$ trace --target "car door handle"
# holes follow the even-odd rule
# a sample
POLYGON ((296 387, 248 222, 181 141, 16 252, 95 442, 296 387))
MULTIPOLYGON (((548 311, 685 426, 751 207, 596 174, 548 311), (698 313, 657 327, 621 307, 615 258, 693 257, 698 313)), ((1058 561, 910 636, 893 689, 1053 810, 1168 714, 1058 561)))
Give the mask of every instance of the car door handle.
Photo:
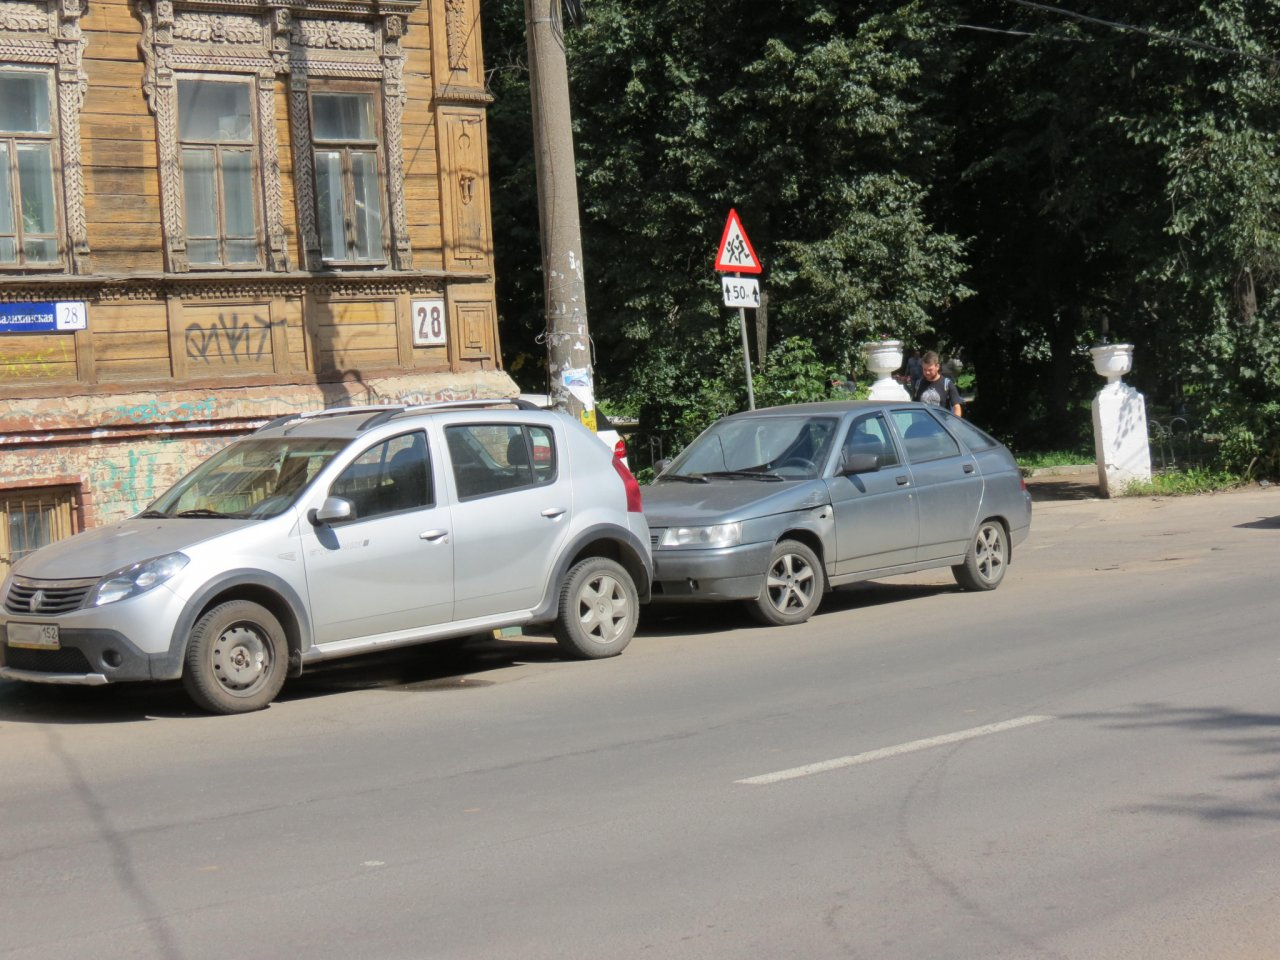
POLYGON ((974 465, 970 463, 965 463, 963 466, 963 473, 970 474, 974 472, 974 465))
POLYGON ((900 475, 895 477, 896 485, 903 486, 909 484, 909 477, 904 475, 900 475))
POLYGON ((565 514, 566 508, 554 507, 541 510, 541 516, 550 519, 556 519, 565 514))
POLYGON ((448 534, 448 530, 444 529, 432 529, 420 533, 419 536, 420 539, 432 542, 447 542, 448 534))

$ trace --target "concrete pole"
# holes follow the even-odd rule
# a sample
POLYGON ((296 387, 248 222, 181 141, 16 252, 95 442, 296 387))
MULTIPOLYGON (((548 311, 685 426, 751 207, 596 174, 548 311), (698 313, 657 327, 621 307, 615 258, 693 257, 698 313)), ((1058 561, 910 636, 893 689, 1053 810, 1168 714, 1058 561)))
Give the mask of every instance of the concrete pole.
POLYGON ((569 411, 594 431, 595 407, 592 360, 587 315, 567 71, 560 7, 562 0, 525 0, 535 154, 545 286, 546 339, 552 405, 569 411))

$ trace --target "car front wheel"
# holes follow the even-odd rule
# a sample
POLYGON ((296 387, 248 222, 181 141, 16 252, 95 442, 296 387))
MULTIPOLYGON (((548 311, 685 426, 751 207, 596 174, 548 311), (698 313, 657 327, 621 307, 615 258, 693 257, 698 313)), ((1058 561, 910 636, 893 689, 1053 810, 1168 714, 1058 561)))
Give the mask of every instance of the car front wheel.
POLYGON ((562 588, 555 630, 557 642, 565 652, 576 658, 596 659, 619 655, 633 638, 637 622, 639 603, 638 594, 631 577, 619 563, 602 557, 591 557, 581 561, 570 570, 562 588))
POLYGON ((973 591, 985 591, 995 589, 1003 579, 1009 557, 1008 540, 1003 526, 998 520, 986 520, 980 526, 963 563, 951 568, 954 578, 963 589, 973 591))
POLYGON ((776 544, 772 552, 766 573, 764 588, 760 596, 747 604, 748 612, 758 621, 767 625, 785 625, 802 623, 811 617, 821 601, 825 587, 825 580, 821 564, 816 555, 808 546, 793 540, 784 540, 776 544))
POLYGON ((246 713, 264 708, 274 699, 283 685, 288 664, 287 642, 284 631, 276 617, 261 605, 243 600, 221 603, 204 614, 192 629, 185 656, 183 682, 188 695, 203 709, 220 714, 246 713))

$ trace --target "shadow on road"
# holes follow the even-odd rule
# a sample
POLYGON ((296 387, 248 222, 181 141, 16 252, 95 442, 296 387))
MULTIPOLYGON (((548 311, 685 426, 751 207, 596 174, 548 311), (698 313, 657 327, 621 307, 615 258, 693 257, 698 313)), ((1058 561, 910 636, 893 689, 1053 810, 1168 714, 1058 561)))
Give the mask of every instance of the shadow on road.
MULTIPOLYGON (((524 663, 552 662, 565 659, 551 636, 532 635, 508 640, 485 639, 458 646, 446 642, 407 647, 380 653, 367 654, 308 667, 303 676, 288 680, 276 702, 301 700, 333 693, 372 689, 384 689, 408 692, 437 692, 470 690, 490 685, 494 682, 475 675, 524 663)), ((0 722, 69 724, 134 722, 142 720, 209 716, 190 703, 180 683, 131 683, 93 688, 0 682, 0 722)))
POLYGON ((1263 517, 1253 521, 1236 525, 1236 529, 1280 529, 1280 516, 1272 516, 1270 517, 1263 517))
MULTIPOLYGON (((1134 705, 1132 709, 1120 712, 1064 714, 1059 719, 1098 722, 1105 728, 1119 730, 1138 730, 1160 728, 1178 728, 1240 756, 1273 756, 1280 753, 1280 713, 1262 713, 1243 711, 1228 707, 1179 707, 1157 702, 1134 705)), ((1255 797, 1247 799, 1215 793, 1208 789, 1191 794, 1169 796, 1155 802, 1140 805, 1140 811, 1185 816, 1220 825, 1262 821, 1280 821, 1280 790, 1273 786, 1280 778, 1280 766, 1271 765, 1264 769, 1225 775, 1219 778, 1228 783, 1257 783, 1271 786, 1255 797)))

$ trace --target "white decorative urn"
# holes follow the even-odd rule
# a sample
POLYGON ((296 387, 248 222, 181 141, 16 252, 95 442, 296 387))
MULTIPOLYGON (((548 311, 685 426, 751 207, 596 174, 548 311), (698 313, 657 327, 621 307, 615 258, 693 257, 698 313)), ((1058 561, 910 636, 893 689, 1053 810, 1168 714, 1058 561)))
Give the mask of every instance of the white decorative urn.
POLYGON ((903 343, 899 340, 883 340, 866 343, 862 347, 868 368, 876 378, 869 391, 869 398, 873 400, 906 400, 910 398, 905 388, 892 378, 892 373, 901 367, 903 360, 903 343))
POLYGON ((1118 384, 1123 376, 1131 371, 1134 348, 1132 344, 1106 344, 1090 348, 1096 373, 1107 379, 1108 386, 1118 384))
POLYGON ((1090 348, 1096 372, 1107 379, 1107 383, 1094 398, 1092 408, 1096 458, 1100 491, 1104 497, 1122 495, 1131 484, 1150 480, 1152 476, 1145 401, 1141 393, 1120 379, 1132 369, 1133 344, 1107 344, 1090 348))

